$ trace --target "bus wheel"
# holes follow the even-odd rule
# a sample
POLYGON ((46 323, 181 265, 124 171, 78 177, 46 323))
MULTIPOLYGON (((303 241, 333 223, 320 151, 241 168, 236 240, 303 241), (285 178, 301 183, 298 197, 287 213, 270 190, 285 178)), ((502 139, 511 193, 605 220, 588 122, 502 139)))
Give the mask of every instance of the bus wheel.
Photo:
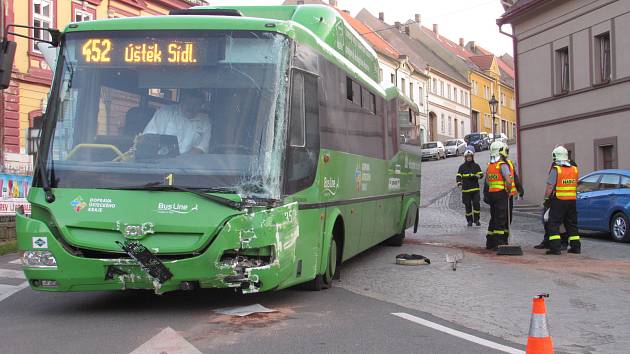
POLYGON ((405 236, 405 231, 403 230, 402 232, 389 238, 385 242, 386 245, 389 246, 399 247, 403 245, 404 240, 405 236))
POLYGON ((325 272, 323 274, 319 274, 311 281, 306 284, 306 288, 313 291, 319 291, 323 289, 328 289, 332 287, 333 280, 336 272, 337 272, 337 265, 338 255, 337 240, 333 238, 329 247, 328 262, 325 272))

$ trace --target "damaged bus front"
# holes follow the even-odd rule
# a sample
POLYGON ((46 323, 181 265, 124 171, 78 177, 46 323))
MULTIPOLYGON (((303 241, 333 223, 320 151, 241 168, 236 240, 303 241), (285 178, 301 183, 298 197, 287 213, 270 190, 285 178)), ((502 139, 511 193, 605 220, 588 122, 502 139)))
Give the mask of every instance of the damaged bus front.
POLYGON ((281 168, 286 140, 287 85, 292 41, 285 35, 265 30, 262 20, 249 27, 260 29, 222 30, 147 29, 137 30, 70 30, 61 37, 58 63, 41 139, 34 184, 29 197, 33 214, 17 216, 18 242, 23 252, 24 271, 33 289, 48 291, 155 289, 156 293, 198 287, 234 287, 248 293, 292 285, 299 231, 297 202, 281 205, 281 168))

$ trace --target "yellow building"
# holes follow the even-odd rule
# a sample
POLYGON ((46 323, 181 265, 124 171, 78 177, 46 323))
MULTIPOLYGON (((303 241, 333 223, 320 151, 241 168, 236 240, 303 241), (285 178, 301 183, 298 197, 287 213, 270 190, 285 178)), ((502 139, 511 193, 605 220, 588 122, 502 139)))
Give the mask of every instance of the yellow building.
MULTIPOLYGON (((12 83, 10 88, 0 93, 1 130, 0 139, 2 170, 10 173, 29 174, 32 169, 32 155, 36 149, 36 139, 41 123, 40 117, 44 109, 53 74, 36 46, 36 40, 9 35, 9 39, 17 42, 17 48, 12 75, 12 83)), ((63 29, 68 23, 100 19, 137 16, 148 16, 166 14, 171 10, 206 4, 206 0, 0 0, 3 4, 5 23, 63 29)), ((49 33, 36 29, 28 30, 14 27, 11 31, 44 40, 49 38, 49 33)))
POLYGON ((489 103, 493 95, 498 102, 499 102, 494 123, 496 126, 494 130, 498 133, 503 133, 510 139, 516 139, 516 124, 515 101, 514 90, 505 76, 499 68, 499 59, 490 53, 489 55, 482 55, 470 56, 469 59, 476 67, 469 72, 469 79, 471 83, 471 97, 472 123, 477 131, 491 133, 493 132, 493 126, 492 115, 489 103))

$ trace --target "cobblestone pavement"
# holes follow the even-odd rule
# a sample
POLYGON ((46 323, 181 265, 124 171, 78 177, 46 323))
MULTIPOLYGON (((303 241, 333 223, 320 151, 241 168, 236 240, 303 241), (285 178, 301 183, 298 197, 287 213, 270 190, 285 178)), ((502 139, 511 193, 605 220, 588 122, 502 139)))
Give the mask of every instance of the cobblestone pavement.
MULTIPOLYGON (((426 312, 452 322, 511 341, 524 344, 528 334, 532 296, 541 293, 551 293, 547 303, 551 334, 557 351, 575 353, 627 353, 630 341, 627 331, 630 326, 630 308, 625 302, 630 293, 630 245, 611 242, 605 235, 594 234, 583 238, 583 253, 579 255, 546 256, 543 251, 532 248, 542 239, 542 226, 537 218, 515 216, 512 226, 513 243, 522 245, 525 255, 519 257, 499 256, 484 249, 488 214, 482 210, 482 227, 467 227, 459 192, 452 189, 453 184, 447 184, 425 193, 425 201, 433 196, 433 201, 420 208, 420 226, 417 234, 407 231, 406 244, 400 248, 377 247, 344 264, 340 286, 354 292, 426 312), (394 258, 398 253, 418 253, 431 258, 431 265, 413 267, 395 265, 394 258), (456 271, 452 271, 452 264, 446 262, 446 255, 463 258, 456 271)), ((455 172, 447 169, 460 161, 441 160, 439 168, 432 169, 431 162, 424 165, 423 184, 426 179, 432 181, 422 186, 436 184, 432 172, 445 173, 440 179, 449 181, 455 172)))

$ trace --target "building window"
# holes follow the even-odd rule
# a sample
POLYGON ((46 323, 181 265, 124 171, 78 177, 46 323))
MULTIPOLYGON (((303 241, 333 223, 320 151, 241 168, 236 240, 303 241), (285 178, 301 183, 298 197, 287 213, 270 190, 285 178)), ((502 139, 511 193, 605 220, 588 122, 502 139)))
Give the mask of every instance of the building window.
POLYGON ((94 12, 86 10, 83 9, 78 7, 74 7, 73 10, 73 21, 75 22, 79 22, 90 21, 94 20, 94 12))
POLYGON ((452 133, 452 119, 449 115, 448 120, 448 135, 451 135, 452 133))
POLYGON ((484 98, 486 99, 490 99, 490 92, 488 86, 484 85, 484 98))
POLYGON ((38 28, 53 28, 54 18, 53 0, 32 0, 32 11, 33 27, 39 27, 33 29, 33 38, 36 38, 33 42, 33 50, 38 51, 34 44, 40 41, 50 41, 51 37, 49 32, 38 28))
POLYGON ((390 74, 390 82, 393 84, 395 84, 395 76, 394 74, 390 74))
POLYGON ((379 82, 382 83, 383 83, 383 71, 380 67, 379 69, 379 82))
POLYGON ((444 97, 444 82, 442 81, 440 81, 440 96, 444 97))
POLYGON ((598 83, 605 83, 611 80, 611 56, 610 33, 606 32, 595 37, 596 43, 597 56, 596 60, 598 71, 597 75, 598 83))
POLYGON ((617 168, 618 164, 618 158, 617 137, 610 137, 608 138, 598 139, 594 141, 595 155, 595 169, 613 169, 617 168))
POLYGON ((419 93, 419 105, 422 106, 424 105, 424 98, 423 87, 421 86, 420 85, 418 89, 419 93))
POLYGON ((409 96, 412 102, 414 102, 415 101, 414 96, 414 87, 412 82, 410 82, 409 85, 409 96))
POLYGON ((466 91, 465 96, 465 104, 468 108, 469 104, 469 95, 466 91))
POLYGON ((460 89, 460 93, 459 98, 460 96, 460 102, 462 105, 465 104, 464 99, 464 94, 463 90, 460 89))
POLYGON ((404 78, 401 78, 401 88, 403 95, 406 95, 406 82, 404 78))
POLYGON ((28 143, 27 150, 28 155, 36 155, 39 146, 40 136, 43 120, 41 115, 41 111, 35 111, 28 115, 33 117, 30 120, 32 125, 28 128, 27 137, 28 143))
POLYGON ((435 78, 432 79, 433 83, 433 90, 432 90, 434 94, 437 94, 437 79, 435 78))
POLYGON ((462 136, 465 135, 464 126, 465 128, 464 121, 461 121, 461 131, 460 129, 462 136))
POLYGON ((441 132, 444 133, 445 133, 445 115, 443 114, 441 114, 441 132))
POLYGON ((506 97, 504 93, 501 93, 500 98, 500 102, 502 106, 506 106, 506 97))
POLYGON ((449 84, 447 84, 447 94, 449 99, 451 99, 452 98, 451 93, 451 85, 449 84))
POLYGON ((570 78, 569 49, 567 46, 556 51, 556 68, 557 72, 556 77, 556 93, 560 94, 568 92, 570 88, 570 78))

